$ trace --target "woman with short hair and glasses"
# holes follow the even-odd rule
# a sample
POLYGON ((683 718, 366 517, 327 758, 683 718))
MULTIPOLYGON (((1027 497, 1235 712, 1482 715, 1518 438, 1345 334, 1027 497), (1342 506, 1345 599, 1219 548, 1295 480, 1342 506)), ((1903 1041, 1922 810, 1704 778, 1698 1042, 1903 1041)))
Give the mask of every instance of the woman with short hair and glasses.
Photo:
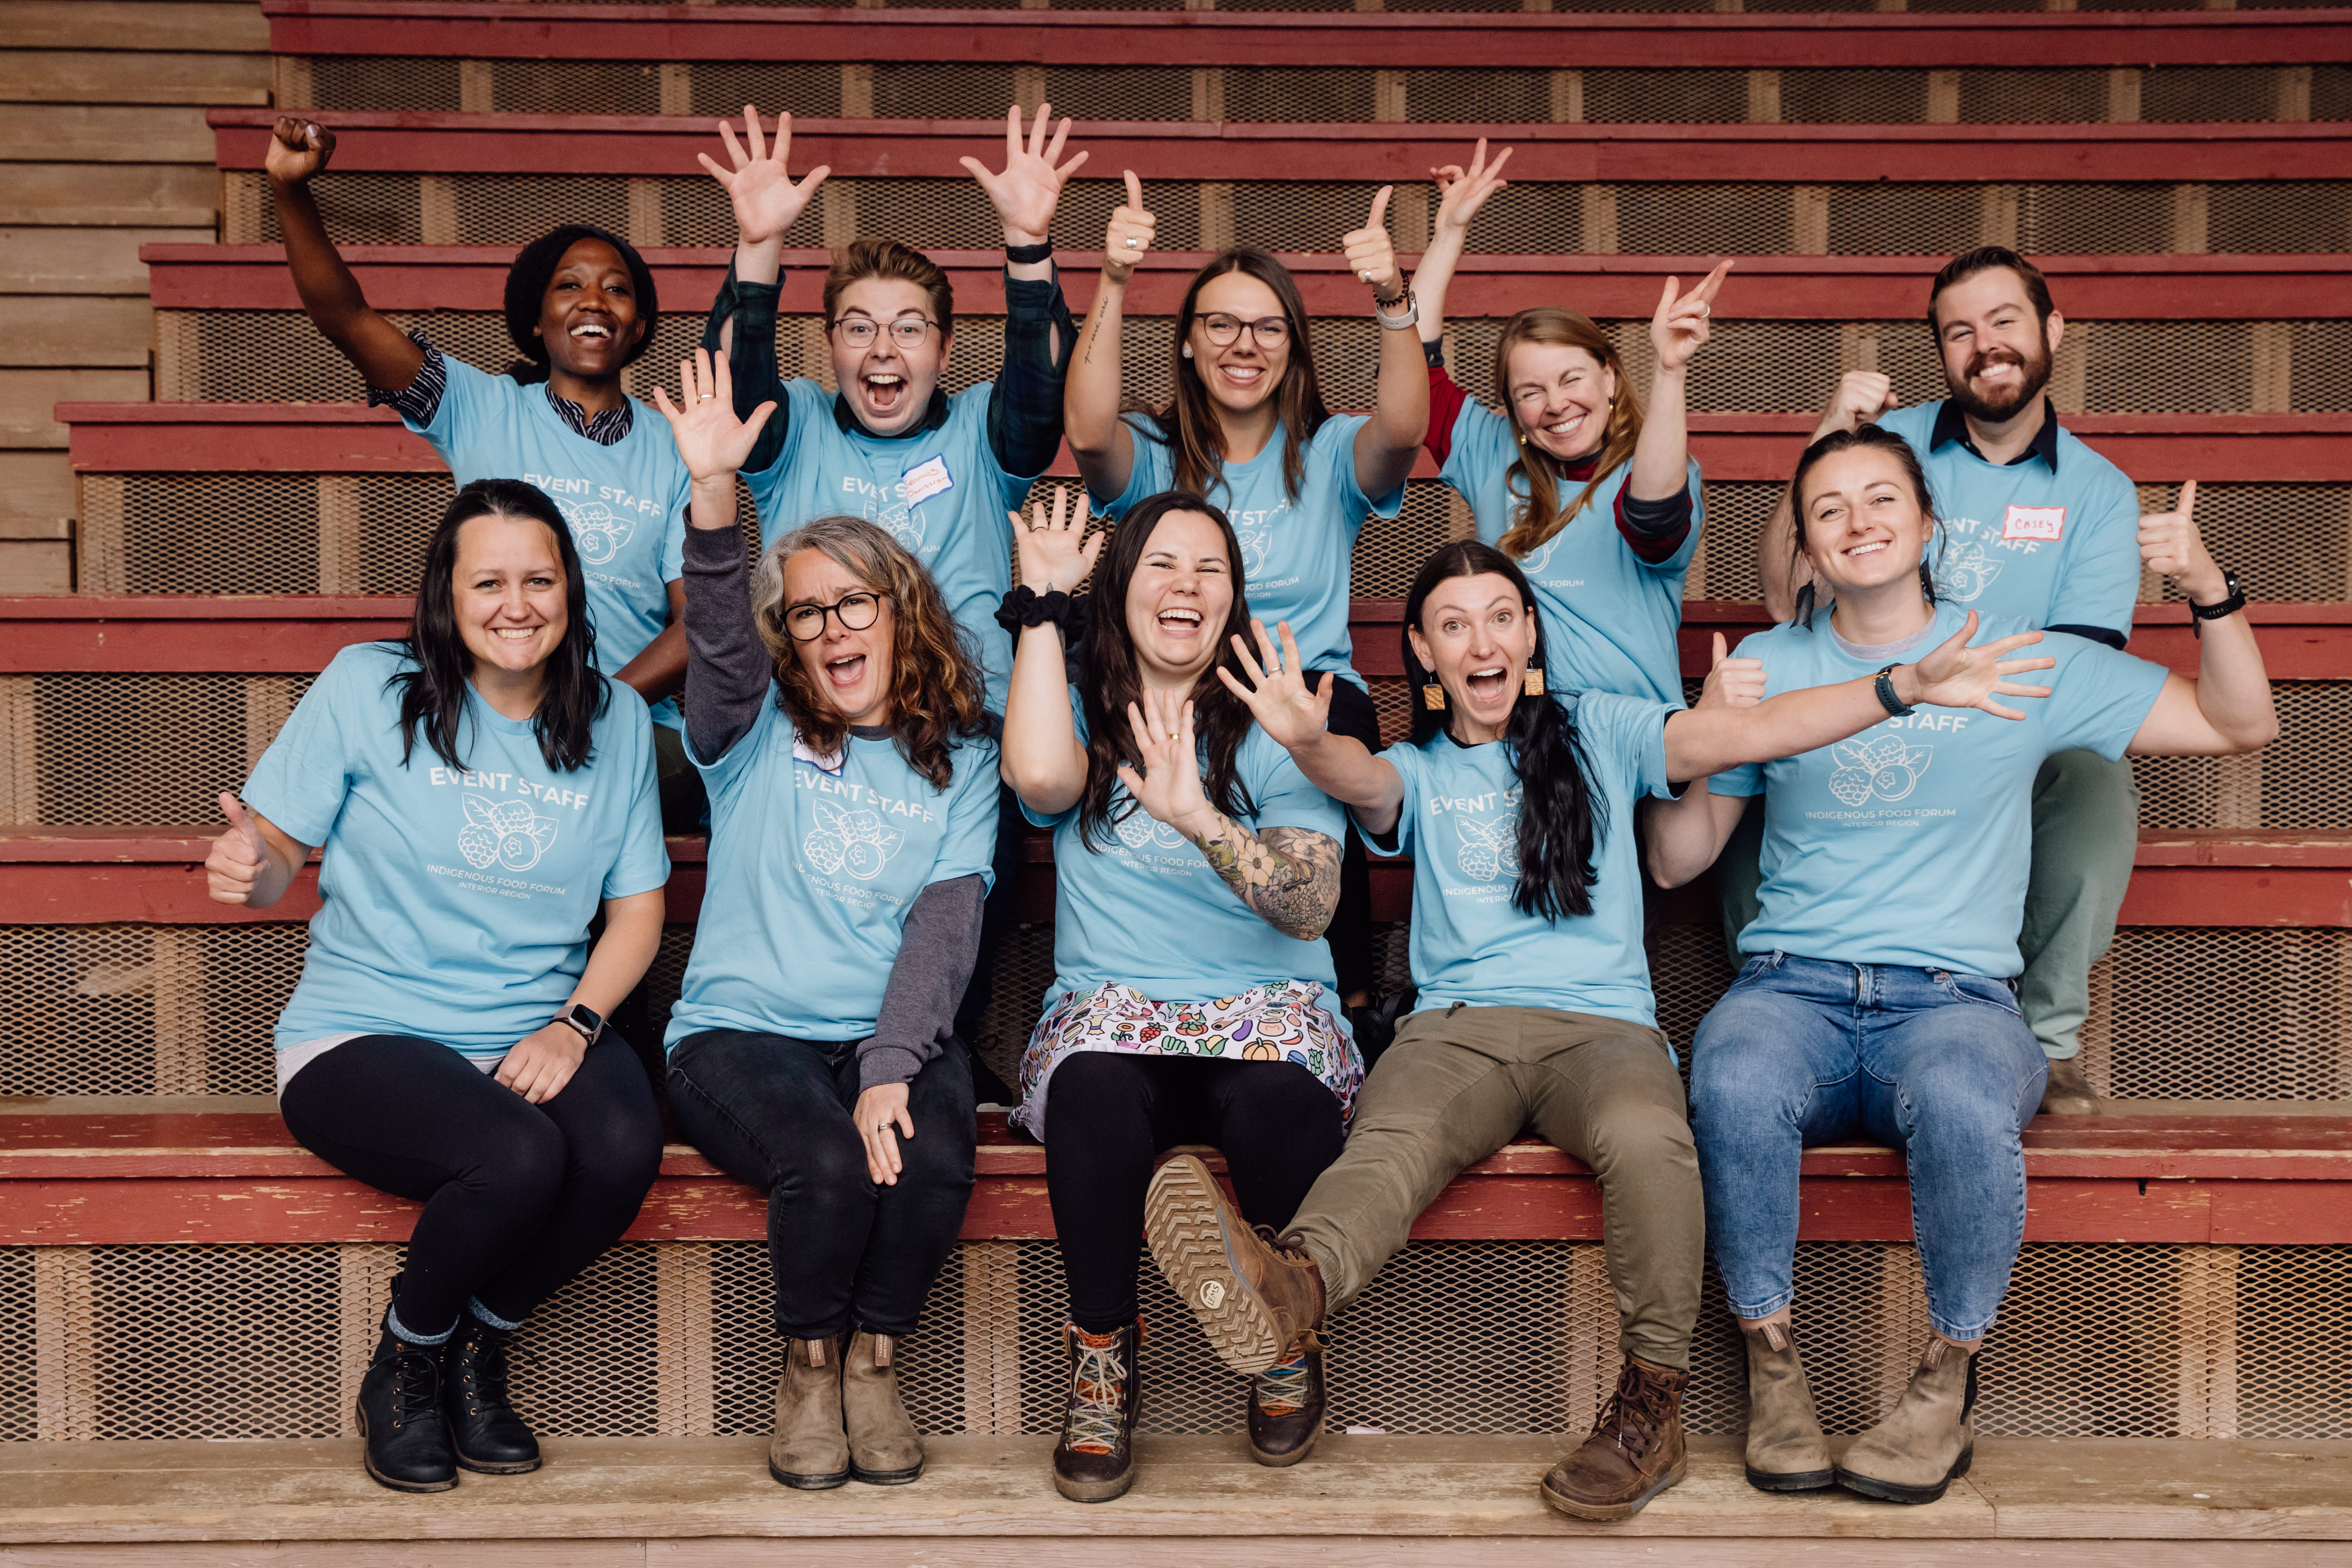
POLYGON ((689 749, 713 799, 709 868, 696 942, 667 1035, 672 1106, 681 1129, 716 1164, 767 1193, 777 1330, 788 1343, 768 1462, 777 1481, 800 1489, 913 1481, 925 1458, 897 1384, 896 1357, 958 1235, 974 1176, 974 1095, 970 1060, 952 1022, 973 966, 995 840, 999 776, 981 675, 939 589, 910 553, 874 523, 842 515, 806 521, 769 546, 752 577, 735 511, 735 474, 775 405, 739 421, 728 394, 726 360, 697 353, 679 408, 656 394, 694 479, 686 558, 689 664, 685 700, 689 749))
MULTIPOLYGON (((1153 242, 1155 225, 1135 174, 1126 172, 1127 201, 1110 218, 1100 280, 1068 379, 1066 422, 1071 447, 1092 498, 1114 518, 1162 491, 1201 494, 1229 515, 1242 552, 1243 587, 1253 611, 1269 625, 1288 621, 1311 674, 1336 680, 1330 728, 1379 749, 1378 719, 1364 679, 1351 666, 1349 619, 1352 549, 1367 516, 1395 517, 1428 426, 1429 389, 1412 294, 1400 272, 1383 220, 1391 186, 1375 195, 1366 224, 1342 240, 1349 268, 1368 289, 1381 333, 1376 407, 1369 414, 1330 414, 1320 392, 1303 301, 1292 274, 1267 252, 1245 246, 1223 250, 1195 274, 1176 315, 1173 388, 1161 413, 1121 415, 1121 336, 1127 283, 1153 242)), ((1350 828, 1331 946, 1341 994, 1351 1009, 1365 1004, 1371 981, 1368 876, 1360 842, 1350 828)))

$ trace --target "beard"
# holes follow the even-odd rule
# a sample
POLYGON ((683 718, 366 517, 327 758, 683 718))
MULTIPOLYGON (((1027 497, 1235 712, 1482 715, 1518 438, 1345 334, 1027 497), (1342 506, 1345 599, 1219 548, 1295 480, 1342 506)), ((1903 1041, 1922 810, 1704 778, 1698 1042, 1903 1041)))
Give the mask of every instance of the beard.
POLYGON ((2008 420, 2042 395, 2052 371, 2052 357, 2045 342, 2037 344, 2030 358, 2002 348, 1980 352, 1970 358, 1964 376, 1956 382, 1948 378, 1951 401, 1969 416, 1991 425, 2008 420), (2021 380, 2012 393, 1994 398, 1981 397, 1972 390, 1972 382, 1987 366, 2000 363, 2013 363, 2021 366, 2021 380))

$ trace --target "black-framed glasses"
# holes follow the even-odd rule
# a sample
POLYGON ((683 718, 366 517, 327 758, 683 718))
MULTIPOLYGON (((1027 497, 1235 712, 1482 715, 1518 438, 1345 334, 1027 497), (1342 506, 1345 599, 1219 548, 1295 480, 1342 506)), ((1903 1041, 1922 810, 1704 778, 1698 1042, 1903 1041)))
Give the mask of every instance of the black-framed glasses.
MULTIPOLYGON (((866 316, 845 316, 835 320, 829 325, 848 346, 861 349, 872 346, 884 325, 866 316)), ((933 319, 907 314, 895 319, 887 324, 893 344, 904 350, 918 347, 925 342, 930 330, 938 324, 933 319)))
POLYGON ((1230 346, 1247 330, 1256 346, 1268 349, 1279 348, 1287 342, 1291 328, 1286 317, 1273 316, 1247 321, 1221 311, 1198 317, 1209 342, 1220 347, 1230 346))
POLYGON ((789 610, 784 617, 786 628, 793 638, 800 642, 815 641, 824 635, 827 615, 836 616, 845 630, 866 630, 877 623, 884 595, 869 591, 854 592, 829 605, 801 604, 789 610))

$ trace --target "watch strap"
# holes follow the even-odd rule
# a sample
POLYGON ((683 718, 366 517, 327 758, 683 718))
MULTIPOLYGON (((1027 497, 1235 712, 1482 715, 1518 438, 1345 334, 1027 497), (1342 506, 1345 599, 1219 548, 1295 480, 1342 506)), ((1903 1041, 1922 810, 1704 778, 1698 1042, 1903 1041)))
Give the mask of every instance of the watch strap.
POLYGON ((1897 718, 1907 716, 1915 711, 1914 708, 1902 702, 1892 681, 1892 671, 1898 666, 1890 663, 1876 673, 1874 685, 1875 694, 1889 715, 1897 718))
POLYGON ((2235 573, 2224 571, 2224 583, 2228 596, 2212 605, 2200 605, 2192 600, 2189 602, 2192 633, 2201 638, 2201 622, 2224 618, 2243 609, 2248 599, 2235 573))

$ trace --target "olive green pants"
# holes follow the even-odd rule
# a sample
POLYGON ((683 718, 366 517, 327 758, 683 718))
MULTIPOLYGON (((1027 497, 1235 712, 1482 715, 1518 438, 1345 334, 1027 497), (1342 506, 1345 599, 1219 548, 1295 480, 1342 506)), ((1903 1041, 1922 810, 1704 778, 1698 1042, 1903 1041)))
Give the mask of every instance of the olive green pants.
MULTIPOLYGON (((1665 1038, 1655 1029, 1601 1016, 1549 1009, 1458 1006, 1411 1014, 1365 1083, 1346 1149, 1312 1186, 1292 1223, 1321 1270, 1331 1311, 1352 1302, 1405 1242, 1413 1221, 1465 1167, 1490 1155, 1527 1129, 1593 1168, 1602 1189, 1608 1267, 1619 1310, 1622 1348, 1657 1364, 1685 1369, 1699 1299, 1706 1228, 1698 1168, 1681 1085, 1665 1038)), ((1484 1310, 1476 1300, 1465 1300, 1460 1311, 1474 1321, 1484 1310)))
MULTIPOLYGON (((2049 1058, 2075 1057, 2089 1007, 2089 972, 2109 947, 2136 858, 2140 794, 2128 759, 2111 763, 2089 750, 2053 754, 2042 764, 2033 786, 2032 865, 2019 942, 2024 967, 2017 984, 2021 1010, 2049 1058)), ((1759 796, 1749 807, 1715 868, 1726 937, 1735 970, 1738 965, 1738 933, 1757 916, 1763 811, 1759 796)))

